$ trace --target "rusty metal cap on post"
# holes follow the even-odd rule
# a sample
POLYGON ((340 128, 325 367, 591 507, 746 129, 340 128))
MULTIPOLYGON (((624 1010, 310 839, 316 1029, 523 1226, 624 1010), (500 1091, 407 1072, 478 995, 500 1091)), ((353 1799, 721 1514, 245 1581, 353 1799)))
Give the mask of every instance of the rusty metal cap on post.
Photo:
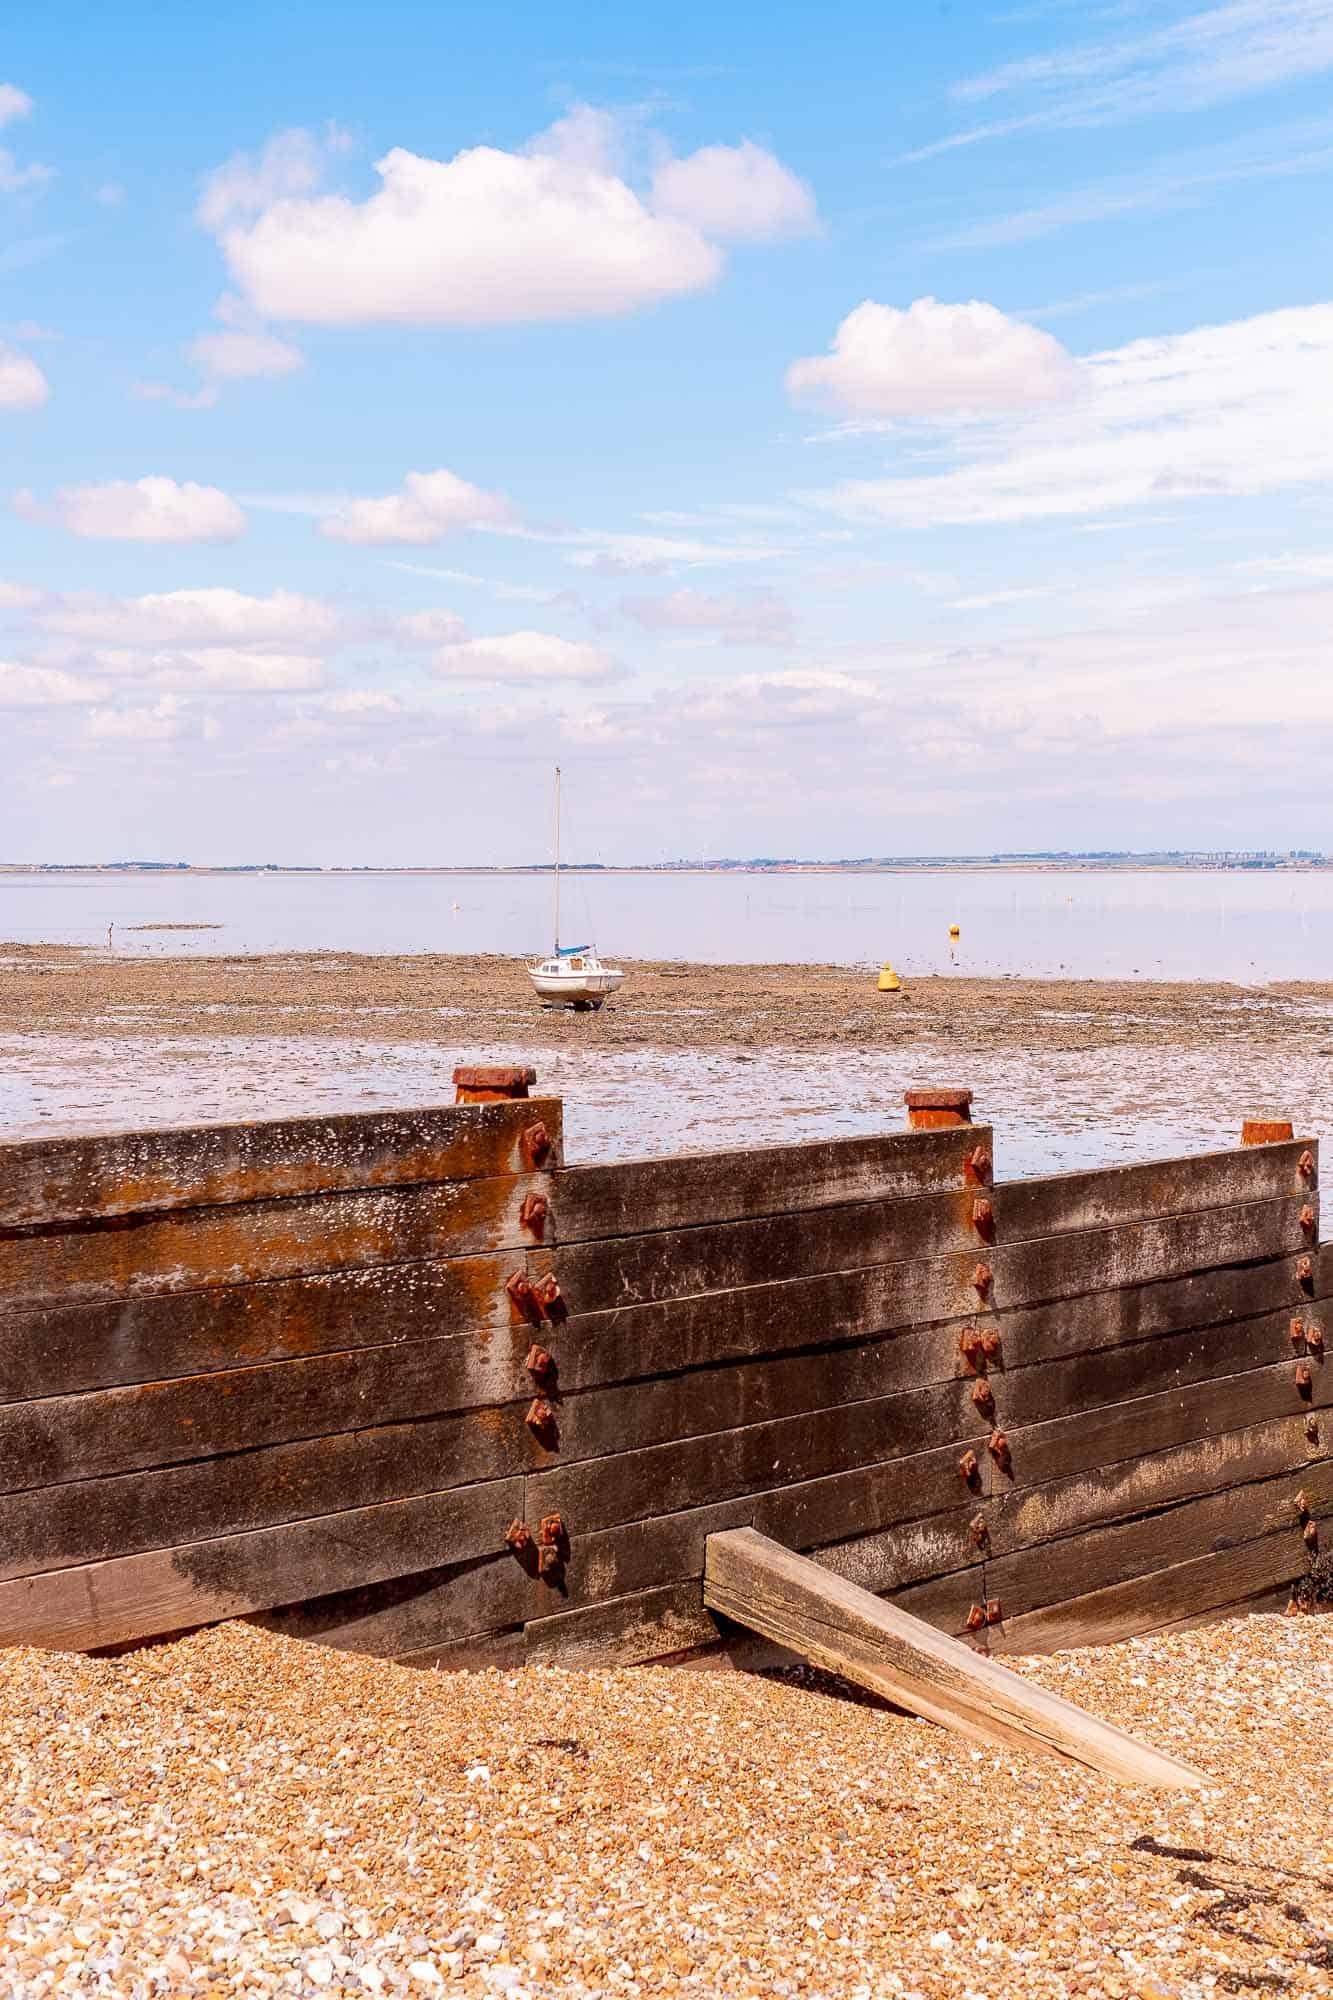
POLYGON ((530 1085, 536 1083, 536 1069, 526 1065, 460 1065, 454 1069, 452 1079, 455 1086, 457 1103, 527 1099, 530 1085))
POLYGON ((931 1129, 970 1124, 972 1093, 970 1088, 947 1086, 931 1086, 910 1088, 903 1094, 910 1125, 913 1129, 931 1129))
POLYGON ((1242 1146, 1248 1147, 1289 1142, 1294 1138, 1293 1122, 1283 1118, 1270 1111, 1260 1111, 1243 1119, 1241 1137, 1242 1146))

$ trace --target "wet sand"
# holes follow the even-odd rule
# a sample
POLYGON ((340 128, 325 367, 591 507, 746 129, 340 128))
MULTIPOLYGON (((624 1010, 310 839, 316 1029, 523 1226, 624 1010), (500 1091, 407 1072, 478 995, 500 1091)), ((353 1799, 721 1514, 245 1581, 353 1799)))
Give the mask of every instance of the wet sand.
POLYGON ((538 1067, 541 1087, 564 1094, 572 1157, 608 1157, 882 1129, 902 1122, 902 1089, 916 1082, 960 1082, 975 1089, 974 1115, 997 1123, 997 1167, 1012 1174, 1235 1144, 1245 1113, 1271 1107, 1314 1134, 1333 1128, 1333 983, 1240 986, 924 977, 896 996, 877 993, 874 975, 833 966, 628 965, 625 988, 596 1015, 540 1008, 521 962, 497 957, 305 955, 182 957, 0 944, 0 1127, 11 1133, 249 1117, 449 1100, 454 1061, 528 1058, 538 1067))

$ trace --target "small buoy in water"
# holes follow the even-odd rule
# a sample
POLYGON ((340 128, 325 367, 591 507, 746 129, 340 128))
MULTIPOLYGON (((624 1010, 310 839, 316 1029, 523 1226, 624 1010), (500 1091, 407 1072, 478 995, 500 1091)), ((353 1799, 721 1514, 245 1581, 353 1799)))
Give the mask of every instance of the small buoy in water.
POLYGON ((948 935, 952 939, 958 939, 960 936, 960 926, 956 923, 949 925, 948 935))
POLYGON ((898 992, 902 990, 900 978, 889 961, 884 961, 878 979, 878 990, 882 992, 898 992))

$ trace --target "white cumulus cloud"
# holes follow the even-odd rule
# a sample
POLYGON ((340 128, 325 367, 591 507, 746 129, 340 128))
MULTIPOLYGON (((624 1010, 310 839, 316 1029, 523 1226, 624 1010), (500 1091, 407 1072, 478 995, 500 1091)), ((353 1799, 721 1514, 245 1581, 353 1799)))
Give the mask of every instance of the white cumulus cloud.
POLYGON ((99 691, 93 682, 60 669, 25 663, 0 661, 0 708, 34 708, 69 705, 95 698, 99 691))
POLYGON ((0 83, 0 127, 21 118, 29 116, 34 108, 32 99, 28 94, 11 83, 0 83))
POLYGON ((92 643, 124 647, 213 644, 244 647, 284 644, 305 647, 327 643, 337 634, 337 615, 321 600, 279 589, 263 599, 223 587, 205 587, 128 598, 94 597, 70 594, 41 611, 35 622, 44 630, 92 643))
POLYGON ((487 491, 442 468, 430 473, 408 473, 400 493, 346 501, 320 521, 320 532, 331 539, 362 544, 429 544, 463 528, 503 525, 517 518, 511 502, 502 494, 487 491))
POLYGON ((653 175, 652 198, 654 210, 692 224, 706 235, 722 240, 762 240, 808 232, 817 226, 816 200, 809 186, 768 151, 748 140, 736 146, 709 145, 686 157, 666 160, 653 175))
POLYGON ((0 342, 0 410, 24 411, 41 407, 49 398, 49 385, 41 368, 29 357, 0 342))
POLYGON ((621 611, 647 630, 691 632, 716 636, 722 643, 787 645, 793 638, 793 615, 790 605, 776 592, 765 589, 744 592, 708 593, 685 587, 658 597, 628 597, 621 600, 621 611))
POLYGON ((161 476, 147 476, 134 481, 96 482, 58 490, 47 508, 25 489, 14 496, 15 510, 27 518, 52 518, 72 533, 84 538, 171 543, 236 540, 246 529, 246 516, 236 502, 218 488, 161 476))
POLYGON ((548 682, 601 682, 615 677, 619 670, 613 657, 603 649, 584 643, 571 642, 552 634, 528 630, 486 638, 477 638, 443 646, 436 655, 433 671, 442 677, 536 685, 548 682))
POLYGON ((92 657, 101 672, 184 691, 261 693, 320 689, 326 678, 323 659, 298 654, 213 646, 165 648, 149 654, 113 649, 100 650, 92 657))
POLYGON ((1074 360, 1054 337, 1037 327, 1011 319, 992 305, 976 300, 952 306, 924 296, 904 311, 868 299, 840 322, 829 354, 798 359, 787 370, 786 387, 793 397, 816 396, 855 416, 909 419, 973 412, 984 413, 1052 402, 1077 392, 1080 377, 1074 360))
POLYGON ((396 618, 394 629, 401 642, 407 647, 424 647, 452 644, 467 638, 466 622, 457 614, 446 609, 429 609, 396 618))
POLYGON ((806 497, 852 520, 886 520, 915 526, 1083 516, 1191 499, 1254 496, 1327 484, 1333 477, 1333 302, 1133 342, 1080 361, 1083 389, 1076 398, 961 437, 957 463, 946 470, 846 482, 806 497))
POLYGON ((480 144, 439 160, 396 146, 375 164, 380 187, 364 200, 319 190, 328 151, 306 133, 282 133, 258 156, 239 156, 209 178, 199 216, 216 233, 234 281, 249 304, 266 320, 328 324, 488 325, 618 314, 710 286, 723 267, 722 240, 784 236, 813 226, 815 201, 806 185, 769 152, 753 143, 706 147, 685 159, 661 161, 647 189, 636 189, 621 171, 626 136, 615 116, 580 105, 518 151, 480 144))

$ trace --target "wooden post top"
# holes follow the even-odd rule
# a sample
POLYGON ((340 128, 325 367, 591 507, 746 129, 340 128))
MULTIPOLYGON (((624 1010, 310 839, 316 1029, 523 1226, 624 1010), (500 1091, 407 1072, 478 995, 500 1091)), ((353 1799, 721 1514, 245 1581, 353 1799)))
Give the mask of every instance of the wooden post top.
POLYGON ((528 1098, 530 1086, 537 1080, 535 1067, 523 1065, 461 1065, 454 1069, 452 1078, 458 1103, 477 1103, 528 1098))
POLYGON ((972 1093, 969 1088, 949 1086, 912 1087, 904 1093, 904 1102, 908 1110, 909 1126, 918 1130, 970 1125, 972 1093))

